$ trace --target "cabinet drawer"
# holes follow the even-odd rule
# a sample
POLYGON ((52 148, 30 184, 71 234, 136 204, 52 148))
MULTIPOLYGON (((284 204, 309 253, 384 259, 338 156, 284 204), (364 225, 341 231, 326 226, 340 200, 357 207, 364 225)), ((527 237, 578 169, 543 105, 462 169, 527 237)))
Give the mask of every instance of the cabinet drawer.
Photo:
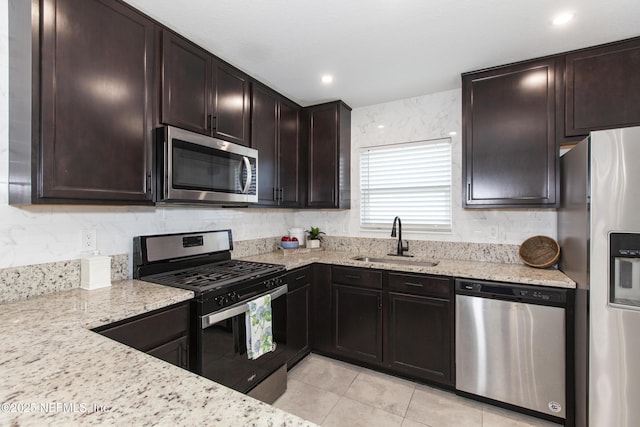
POLYGON ((97 332, 105 336, 139 350, 144 351, 150 350, 178 337, 188 335, 189 331, 189 304, 181 304, 179 306, 162 311, 110 327, 103 330, 97 330, 97 332))
POLYGON ((311 271, 311 267, 304 267, 292 271, 287 274, 287 280, 288 290, 291 291, 295 290, 307 284, 311 283, 312 277, 311 271))
POLYGON ((377 289, 382 289, 382 273, 377 271, 371 271, 366 269, 354 268, 332 267, 332 282, 349 285, 377 289))
POLYGON ((425 295, 439 298, 450 299, 450 280, 442 278, 417 275, 391 273, 393 274, 389 274, 389 290, 398 291, 415 294, 425 295))

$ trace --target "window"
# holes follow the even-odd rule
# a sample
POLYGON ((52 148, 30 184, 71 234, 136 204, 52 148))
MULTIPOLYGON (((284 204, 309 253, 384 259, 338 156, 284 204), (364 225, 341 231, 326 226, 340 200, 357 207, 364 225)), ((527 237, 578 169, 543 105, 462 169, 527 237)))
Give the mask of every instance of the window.
POLYGON ((451 231, 451 138, 440 139, 364 148, 360 151, 360 189, 361 203, 360 220, 362 228, 375 229, 389 229, 395 216, 400 216, 404 230, 425 231, 451 231))

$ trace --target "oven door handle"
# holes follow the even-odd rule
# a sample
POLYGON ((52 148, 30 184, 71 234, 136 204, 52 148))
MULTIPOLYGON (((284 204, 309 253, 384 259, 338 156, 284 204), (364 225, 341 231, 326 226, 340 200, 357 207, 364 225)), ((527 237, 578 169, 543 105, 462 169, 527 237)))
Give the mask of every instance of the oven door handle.
MULTIPOLYGON (((249 303, 244 302, 233 306, 232 306, 227 309, 209 314, 204 316, 200 316, 200 323, 201 329, 205 329, 221 321, 246 313, 249 309, 249 303)), ((288 285, 283 285, 270 294, 272 301, 287 293, 288 289, 288 285)))

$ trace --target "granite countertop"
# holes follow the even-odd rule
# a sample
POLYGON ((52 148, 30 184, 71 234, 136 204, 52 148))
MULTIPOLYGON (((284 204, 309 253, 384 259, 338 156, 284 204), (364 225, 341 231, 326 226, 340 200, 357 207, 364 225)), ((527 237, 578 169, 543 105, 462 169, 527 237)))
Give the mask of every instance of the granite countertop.
POLYGON ((288 426, 313 425, 297 417, 192 373, 94 333, 90 329, 190 299, 194 294, 190 291, 126 279, 107 288, 90 291, 74 289, 6 303, 0 305, 0 338, 3 342, 0 357, 0 425, 201 425, 288 426))
MULTIPOLYGON (((435 259, 439 263, 433 267, 393 264, 393 257, 381 256, 389 259, 390 263, 368 262, 351 259, 357 256, 367 255, 380 257, 380 255, 350 252, 330 251, 316 251, 306 252, 302 250, 297 253, 279 251, 243 258, 247 260, 285 265, 288 270, 311 264, 316 262, 337 265, 372 268, 396 271, 421 273, 463 278, 467 278, 563 288, 575 289, 575 283, 569 278, 557 269, 539 269, 520 264, 511 264, 443 259, 435 259)), ((417 261, 435 261, 431 259, 411 258, 417 261)))

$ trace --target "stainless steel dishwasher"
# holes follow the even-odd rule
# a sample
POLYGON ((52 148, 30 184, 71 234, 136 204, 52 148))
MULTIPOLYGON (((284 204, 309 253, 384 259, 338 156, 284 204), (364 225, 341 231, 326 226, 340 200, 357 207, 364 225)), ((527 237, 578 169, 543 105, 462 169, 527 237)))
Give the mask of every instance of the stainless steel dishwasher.
POLYGON ((566 418, 566 313, 567 289, 459 279, 455 282, 456 296, 456 390, 538 412, 554 418, 566 418))

